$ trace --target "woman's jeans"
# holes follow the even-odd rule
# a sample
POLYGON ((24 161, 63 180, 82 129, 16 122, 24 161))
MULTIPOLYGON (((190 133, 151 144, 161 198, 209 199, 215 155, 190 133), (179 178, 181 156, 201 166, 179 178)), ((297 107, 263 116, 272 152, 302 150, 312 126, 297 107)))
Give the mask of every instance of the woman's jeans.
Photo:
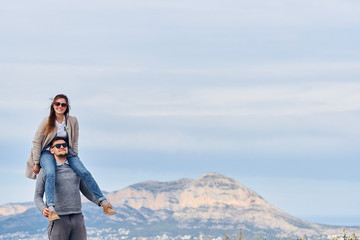
MULTIPOLYGON (((41 167, 45 170, 46 176, 45 189, 46 197, 46 201, 48 206, 54 206, 55 185, 55 181, 56 163, 54 156, 53 156, 48 149, 42 152, 40 159, 40 163, 41 167)), ((99 201, 106 200, 102 193, 96 182, 90 173, 85 167, 80 160, 78 156, 72 156, 67 158, 68 162, 69 162, 70 166, 74 171, 84 182, 89 189, 96 197, 99 201)))

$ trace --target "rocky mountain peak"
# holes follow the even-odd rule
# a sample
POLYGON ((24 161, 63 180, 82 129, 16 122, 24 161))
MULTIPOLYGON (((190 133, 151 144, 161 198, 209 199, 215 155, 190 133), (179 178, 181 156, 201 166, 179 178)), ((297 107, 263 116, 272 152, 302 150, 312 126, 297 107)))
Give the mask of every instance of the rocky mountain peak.
POLYGON ((211 207, 217 208, 221 206, 225 207, 227 206, 244 208, 256 205, 267 204, 258 194, 242 185, 233 179, 216 173, 210 173, 203 175, 199 178, 192 181, 190 185, 181 193, 179 201, 180 208, 188 208, 211 207))
POLYGON ((220 174, 214 173, 209 173, 203 175, 197 179, 194 180, 191 185, 196 188, 207 188, 212 191, 213 189, 217 189, 218 191, 222 191, 226 192, 226 191, 234 193, 237 195, 243 195, 242 199, 243 198, 245 198, 256 197, 261 198, 258 194, 241 184, 235 180, 229 177, 224 176, 220 174))
POLYGON ((242 185, 233 179, 216 173, 208 173, 194 180, 190 179, 180 179, 175 181, 165 182, 149 181, 129 186, 128 188, 109 194, 108 197, 115 206, 127 205, 135 209, 146 208, 153 210, 163 210, 178 211, 186 208, 211 207, 225 206, 246 207, 254 205, 260 205, 266 203, 258 194, 242 185))
POLYGON ((149 181, 144 182, 136 184, 129 186, 129 188, 131 188, 137 191, 150 191, 154 193, 155 194, 163 192, 167 192, 180 190, 184 188, 191 182, 192 182, 192 179, 184 178, 181 179, 167 182, 149 181))
POLYGON ((225 187, 233 189, 233 188, 237 188, 239 184, 233 179, 228 177, 226 177, 220 174, 214 173, 207 173, 194 180, 194 184, 196 183, 199 187, 206 186, 213 187, 217 187, 221 188, 225 187))

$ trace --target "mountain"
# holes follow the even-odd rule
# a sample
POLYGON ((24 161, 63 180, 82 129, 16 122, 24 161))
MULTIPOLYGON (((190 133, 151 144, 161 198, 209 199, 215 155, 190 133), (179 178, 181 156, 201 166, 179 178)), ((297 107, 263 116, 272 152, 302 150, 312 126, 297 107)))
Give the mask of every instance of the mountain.
MULTIPOLYGON (((118 213, 111 217, 101 214, 101 209, 89 202, 83 202, 83 210, 89 234, 89 239, 110 239, 129 238, 164 239, 170 238, 175 239, 193 239, 202 235, 214 238, 222 237, 225 230, 233 231, 240 230, 250 237, 266 234, 270 236, 296 236, 301 237, 305 235, 309 237, 314 236, 326 235, 330 236, 340 234, 344 227, 316 224, 298 219, 282 211, 269 203, 256 193, 233 179, 216 173, 208 173, 196 179, 183 179, 167 182, 149 181, 132 185, 119 191, 108 193, 107 197, 118 213)), ((22 239, 30 239, 35 236, 43 237, 47 223, 31 202, 22 204, 9 204, 0 206, 0 239, 17 239, 10 237, 19 233, 23 234, 22 239), (1 238, 6 235, 10 238, 1 238), (27 219, 24 223, 21 219, 27 219)), ((346 230, 359 235, 360 227, 353 227, 346 230)))
POLYGON ((30 208, 34 207, 34 204, 32 203, 11 203, 7 204, 0 206, 0 216, 7 216, 12 215, 19 214, 24 212, 30 208))

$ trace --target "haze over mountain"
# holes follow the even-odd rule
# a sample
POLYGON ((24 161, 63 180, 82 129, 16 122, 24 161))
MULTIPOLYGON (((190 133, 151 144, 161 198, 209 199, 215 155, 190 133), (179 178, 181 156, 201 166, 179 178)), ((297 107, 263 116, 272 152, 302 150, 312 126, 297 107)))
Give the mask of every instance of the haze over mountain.
MULTIPOLYGON (((259 195, 233 179, 214 173, 208 173, 196 179, 183 179, 167 182, 161 182, 151 181, 135 184, 121 190, 109 193, 107 197, 119 213, 110 217, 102 215, 97 207, 87 201, 83 207, 87 225, 91 229, 96 229, 100 232, 103 225, 99 225, 99 221, 104 222, 114 230, 122 229, 122 234, 134 237, 146 237, 151 238, 165 234, 172 237, 185 235, 195 237, 204 234, 215 237, 221 237, 226 229, 239 229, 251 236, 260 233, 277 236, 305 236, 335 235, 340 233, 344 227, 317 224, 301 220, 292 216, 270 204, 259 195)), ((29 214, 34 214, 34 208, 32 202, 22 204, 9 204, 0 206, 0 223, 1 229, 0 234, 28 231, 29 227, 21 223, 13 227, 7 227, 10 223, 29 214), (5 229, 4 223, 8 224, 5 229)), ((38 211, 37 218, 32 218, 32 226, 39 226, 38 230, 46 227, 46 223, 38 211)), ((346 230, 359 234, 360 227, 353 227, 346 230)))

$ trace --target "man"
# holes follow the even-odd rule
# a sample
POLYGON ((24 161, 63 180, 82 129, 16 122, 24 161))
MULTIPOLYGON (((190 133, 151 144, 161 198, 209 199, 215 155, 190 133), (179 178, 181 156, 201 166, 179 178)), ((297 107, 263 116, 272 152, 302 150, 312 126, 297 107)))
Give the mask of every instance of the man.
MULTIPOLYGON (((50 211, 44 202, 43 198, 45 190, 45 173, 42 168, 37 178, 34 200, 37 207, 42 213, 44 217, 48 217, 49 221, 48 230, 48 235, 50 240, 86 240, 86 229, 81 209, 81 201, 80 190, 86 198, 98 205, 101 205, 100 203, 77 174, 72 169, 68 164, 66 157, 68 153, 68 147, 66 141, 62 138, 55 138, 51 145, 50 152, 54 155, 57 165, 56 171, 55 204, 55 211, 50 211)), ((103 204, 104 211, 113 210, 112 214, 116 214, 109 202, 105 207, 103 204)))

